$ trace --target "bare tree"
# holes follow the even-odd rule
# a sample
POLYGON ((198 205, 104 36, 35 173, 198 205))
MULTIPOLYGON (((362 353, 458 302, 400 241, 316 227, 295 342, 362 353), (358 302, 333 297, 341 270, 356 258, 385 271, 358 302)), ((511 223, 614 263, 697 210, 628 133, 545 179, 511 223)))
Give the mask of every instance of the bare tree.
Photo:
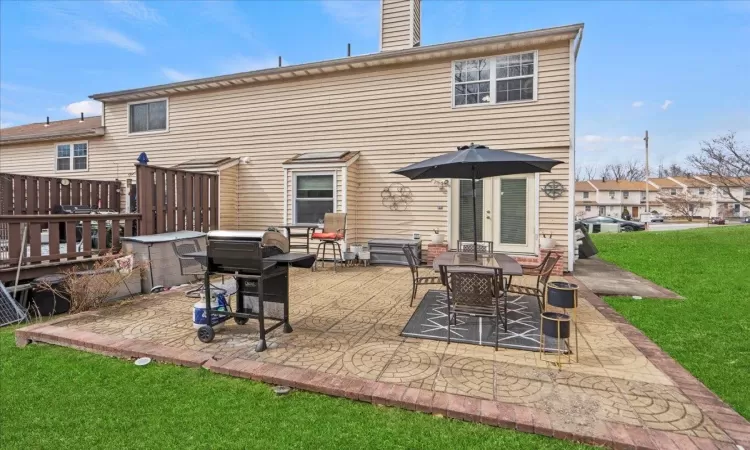
POLYGON ((575 177, 576 181, 580 181, 591 180, 596 179, 598 174, 598 165, 591 165, 587 164, 585 165, 580 165, 576 167, 575 173, 575 177))
POLYGON ((659 164, 657 168, 657 177, 662 178, 678 176, 691 176, 691 172, 682 166, 676 163, 672 163, 668 165, 664 164, 663 159, 659 164))
POLYGON ((674 195, 665 193, 658 195, 658 200, 663 203, 666 209, 674 215, 686 217, 688 221, 692 221, 696 211, 700 206, 702 202, 702 198, 692 194, 688 191, 679 191, 674 195))
POLYGON ((734 131, 727 134, 701 143, 700 153, 688 157, 688 161, 695 167, 698 173, 705 174, 710 177, 712 181, 717 183, 723 194, 750 209, 750 201, 743 198, 743 194, 750 186, 750 147, 736 140, 734 131), (742 187, 742 194, 735 196, 731 187, 742 187))
POLYGON ((615 163, 606 165, 602 171, 601 178, 611 180, 644 181, 646 173, 644 166, 636 161, 632 160, 625 163, 615 163))

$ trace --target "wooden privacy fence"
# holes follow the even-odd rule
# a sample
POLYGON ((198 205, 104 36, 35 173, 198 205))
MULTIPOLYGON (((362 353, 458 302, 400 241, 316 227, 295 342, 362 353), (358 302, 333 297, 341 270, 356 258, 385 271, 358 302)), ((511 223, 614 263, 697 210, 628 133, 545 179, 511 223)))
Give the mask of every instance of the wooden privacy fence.
POLYGON ((42 177, 4 173, 0 173, 0 215, 24 215, 51 214, 54 205, 84 205, 96 208, 111 209, 120 212, 120 181, 111 181, 42 177))
POLYGON ((145 235, 184 230, 207 231, 219 228, 219 182, 217 174, 200 173, 168 168, 136 164, 136 182, 138 211, 142 216, 140 234, 145 235))
POLYGON ((23 265, 30 265, 83 259, 111 252, 118 252, 121 246, 120 239, 124 236, 132 236, 137 228, 138 214, 64 214, 48 215, 0 215, 0 225, 7 230, 8 238, 0 241, 0 272, 14 270, 21 256, 23 265), (23 247, 23 235, 24 225, 27 225, 26 245, 23 247))

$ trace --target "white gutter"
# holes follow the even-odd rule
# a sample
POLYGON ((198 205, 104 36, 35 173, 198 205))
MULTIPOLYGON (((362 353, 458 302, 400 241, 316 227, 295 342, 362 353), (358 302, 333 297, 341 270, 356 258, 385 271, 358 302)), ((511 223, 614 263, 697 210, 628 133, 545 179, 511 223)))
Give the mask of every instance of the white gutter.
POLYGON ((570 132, 570 147, 569 178, 568 233, 568 271, 573 271, 575 262, 575 246, 576 242, 574 225, 575 209, 575 153, 576 149, 575 144, 575 139, 576 131, 575 127, 576 73, 576 61, 582 38, 583 29, 581 28, 574 39, 570 41, 570 95, 569 110, 570 132))

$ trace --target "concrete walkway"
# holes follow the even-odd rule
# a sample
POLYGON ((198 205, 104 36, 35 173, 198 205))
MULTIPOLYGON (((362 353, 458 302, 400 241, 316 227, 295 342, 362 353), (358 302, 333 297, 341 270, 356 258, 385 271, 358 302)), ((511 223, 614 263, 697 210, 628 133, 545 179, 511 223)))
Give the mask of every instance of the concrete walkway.
POLYGON ((576 261, 574 272, 574 276, 583 283, 592 291, 598 295, 615 296, 639 296, 646 298, 683 299, 681 296, 619 267, 597 258, 589 258, 576 261))

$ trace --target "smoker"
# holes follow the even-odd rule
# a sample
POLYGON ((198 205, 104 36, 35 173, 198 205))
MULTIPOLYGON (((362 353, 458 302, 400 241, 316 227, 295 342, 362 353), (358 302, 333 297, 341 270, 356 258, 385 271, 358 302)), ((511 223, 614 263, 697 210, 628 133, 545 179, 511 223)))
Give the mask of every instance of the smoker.
POLYGON ((273 231, 260 232, 250 231, 210 231, 207 236, 206 267, 204 282, 206 305, 206 325, 201 326, 197 331, 199 339, 206 343, 212 341, 214 337, 211 315, 223 315, 233 317, 237 324, 244 325, 251 319, 257 319, 259 324, 259 340, 255 349, 258 353, 267 349, 265 334, 281 326, 287 334, 293 331, 289 321, 289 267, 311 268, 316 258, 314 254, 289 253, 289 241, 284 235, 273 231), (210 277, 214 274, 233 275, 237 281, 237 299, 235 311, 211 310, 210 277), (282 312, 279 317, 269 317, 264 308, 268 303, 279 305, 282 312), (265 329, 266 319, 277 322, 265 329))

